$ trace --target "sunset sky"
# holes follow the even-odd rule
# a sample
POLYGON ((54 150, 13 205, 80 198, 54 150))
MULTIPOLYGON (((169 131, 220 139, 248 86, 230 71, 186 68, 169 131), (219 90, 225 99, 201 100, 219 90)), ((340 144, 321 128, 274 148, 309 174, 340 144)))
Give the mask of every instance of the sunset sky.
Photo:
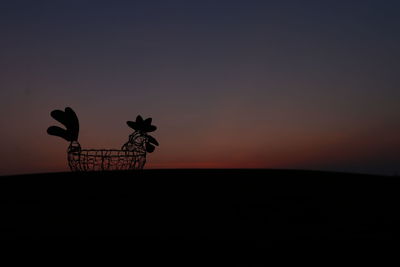
POLYGON ((251 0, 111 1, 0 1, 0 142, 1 150, 0 175, 61 171, 69 171, 66 158, 67 141, 46 134, 47 126, 58 124, 50 117, 50 111, 71 106, 80 119, 80 142, 83 148, 120 148, 132 130, 126 126, 126 120, 134 120, 138 114, 152 118, 158 129, 153 135, 161 144, 149 157, 146 168, 273 168, 326 170, 386 174, 400 173, 400 1, 394 0, 335 0, 301 1, 297 0, 255 1, 251 0))

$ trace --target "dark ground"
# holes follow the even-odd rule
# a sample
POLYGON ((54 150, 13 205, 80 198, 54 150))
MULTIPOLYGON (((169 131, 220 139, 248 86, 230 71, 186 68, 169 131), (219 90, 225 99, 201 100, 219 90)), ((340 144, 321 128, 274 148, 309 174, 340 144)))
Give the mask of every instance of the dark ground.
POLYGON ((328 242, 345 240, 358 241, 396 242, 400 235, 400 177, 394 177, 306 171, 274 170, 147 170, 139 172, 59 173, 0 177, 1 216, 0 235, 1 239, 38 238, 59 236, 77 238, 113 237, 120 238, 152 239, 237 240, 260 241, 267 245, 289 242, 328 242))

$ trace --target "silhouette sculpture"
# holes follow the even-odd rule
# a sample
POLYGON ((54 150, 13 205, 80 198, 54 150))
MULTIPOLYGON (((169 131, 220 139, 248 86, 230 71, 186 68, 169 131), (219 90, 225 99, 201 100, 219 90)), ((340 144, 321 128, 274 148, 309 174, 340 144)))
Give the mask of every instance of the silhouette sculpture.
POLYGON ((124 144, 120 150, 114 149, 82 149, 78 141, 79 129, 79 121, 77 115, 70 107, 66 107, 65 111, 59 110, 55 110, 50 113, 53 118, 65 126, 66 130, 57 126, 52 126, 47 129, 48 134, 60 137, 70 142, 67 152, 69 166, 72 171, 94 171, 117 170, 132 170, 143 169, 146 162, 146 153, 152 153, 159 144, 156 139, 147 133, 155 131, 157 127, 151 124, 152 118, 143 119, 139 114, 135 121, 127 121, 127 125, 135 131, 129 136, 129 140, 124 144))

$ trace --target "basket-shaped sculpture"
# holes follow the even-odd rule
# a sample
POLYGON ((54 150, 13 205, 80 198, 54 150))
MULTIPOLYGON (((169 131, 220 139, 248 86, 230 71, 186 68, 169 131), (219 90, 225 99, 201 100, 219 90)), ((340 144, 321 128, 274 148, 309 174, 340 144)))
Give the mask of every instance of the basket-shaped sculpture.
POLYGON ((66 129, 63 129, 57 126, 52 126, 47 129, 48 134, 60 137, 70 142, 67 153, 69 166, 72 171, 95 171, 118 170, 142 170, 146 162, 146 154, 154 151, 155 147, 159 145, 156 139, 147 133, 156 131, 156 126, 151 125, 152 119, 150 118, 144 120, 139 114, 135 122, 129 121, 126 123, 135 131, 129 136, 129 140, 122 146, 120 150, 114 149, 82 149, 78 141, 79 129, 79 122, 75 112, 71 108, 67 107, 65 111, 59 110, 55 110, 50 113, 52 117, 64 125, 66 129))

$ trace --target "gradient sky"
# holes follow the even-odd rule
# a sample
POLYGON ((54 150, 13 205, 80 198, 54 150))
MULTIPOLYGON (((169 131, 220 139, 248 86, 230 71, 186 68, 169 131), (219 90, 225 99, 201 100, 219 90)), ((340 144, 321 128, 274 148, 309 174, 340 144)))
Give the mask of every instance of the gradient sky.
POLYGON ((400 173, 400 0, 320 1, 277 0, 273 1, 232 0, 140 1, 14 1, 0 1, 0 142, 1 150, 0 175, 68 170, 66 155, 68 144, 63 140, 46 134, 47 127, 56 123, 49 115, 51 110, 71 106, 80 118, 81 130, 79 140, 83 148, 120 148, 131 132, 125 123, 140 114, 145 117, 153 117, 153 123, 160 128, 154 133, 161 146, 148 157, 148 168, 294 168, 390 174, 400 173))

